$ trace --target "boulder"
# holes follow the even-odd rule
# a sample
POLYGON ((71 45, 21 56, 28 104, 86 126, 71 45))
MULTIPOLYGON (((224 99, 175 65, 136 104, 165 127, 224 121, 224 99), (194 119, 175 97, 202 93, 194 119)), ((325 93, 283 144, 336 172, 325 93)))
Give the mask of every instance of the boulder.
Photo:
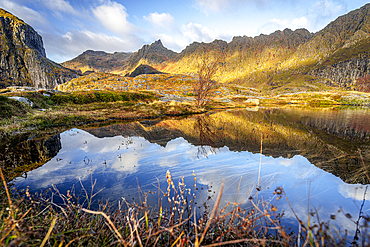
POLYGON ((259 99, 249 99, 244 102, 245 103, 249 105, 254 105, 258 106, 259 104, 259 99))
POLYGON ((23 97, 13 96, 14 97, 9 97, 7 98, 13 99, 28 105, 31 107, 35 106, 34 105, 34 103, 30 100, 27 98, 23 97))

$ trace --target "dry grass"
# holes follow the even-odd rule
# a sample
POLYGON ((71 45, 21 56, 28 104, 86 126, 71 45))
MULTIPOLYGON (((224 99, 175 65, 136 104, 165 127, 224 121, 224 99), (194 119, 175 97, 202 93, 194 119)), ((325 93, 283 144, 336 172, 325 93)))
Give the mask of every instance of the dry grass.
MULTIPOLYGON (((176 184, 168 171, 166 175, 168 187, 164 189, 158 188, 158 206, 148 205, 148 193, 144 192, 138 187, 141 194, 140 201, 130 203, 123 199, 115 208, 109 202, 104 203, 100 202, 97 209, 90 209, 95 195, 99 192, 92 192, 96 183, 92 182, 92 189, 90 193, 84 189, 84 196, 76 197, 73 190, 61 195, 56 187, 42 194, 36 195, 31 195, 28 190, 22 192, 10 193, 2 175, 3 186, 0 192, 1 199, 0 212, 1 223, 0 230, 0 244, 8 246, 181 246, 294 246, 342 246, 349 243, 348 238, 340 233, 332 232, 329 226, 320 220, 318 225, 311 226, 307 225, 297 218, 301 229, 299 233, 289 232, 279 223, 283 215, 277 213, 277 207, 260 199, 249 199, 250 209, 242 208, 238 202, 230 202, 221 207, 221 199, 223 191, 223 183, 215 201, 204 205, 200 213, 195 201, 197 194, 197 181, 194 173, 194 184, 188 189, 183 177, 176 184), (60 203, 54 202, 57 197, 60 203)), ((359 243, 368 244, 367 225, 362 226, 358 225, 358 233, 353 243, 355 247, 359 243)), ((274 193, 278 200, 284 198, 289 202, 288 198, 283 189, 277 188, 274 193)), ((369 217, 360 212, 361 217, 368 223, 369 217)))

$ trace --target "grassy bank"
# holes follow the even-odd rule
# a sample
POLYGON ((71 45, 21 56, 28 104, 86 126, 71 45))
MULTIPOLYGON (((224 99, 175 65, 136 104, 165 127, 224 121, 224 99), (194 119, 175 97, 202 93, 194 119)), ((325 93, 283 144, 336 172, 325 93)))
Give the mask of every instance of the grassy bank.
MULTIPOLYGON (((210 207, 206 203, 201 207, 195 204, 195 198, 197 194, 197 182, 194 174, 194 185, 185 185, 183 178, 175 182, 170 173, 166 173, 168 188, 158 188, 158 192, 141 192, 141 200, 137 202, 130 202, 123 200, 115 206, 108 202, 100 202, 98 210, 90 208, 96 194, 93 190, 94 183, 90 192, 84 191, 79 195, 74 194, 73 190, 61 195, 56 186, 43 194, 31 195, 28 190, 21 192, 10 192, 5 182, 1 187, 0 194, 1 199, 0 210, 1 225, 0 230, 0 244, 8 246, 225 246, 343 246, 352 242, 353 246, 360 244, 368 244, 367 225, 358 227, 359 231, 355 238, 346 236, 344 231, 337 231, 328 224, 320 220, 318 215, 311 215, 316 217, 319 223, 314 225, 306 224, 300 219, 301 230, 297 233, 291 232, 279 223, 284 214, 278 214, 278 208, 272 202, 266 203, 261 199, 249 199, 250 208, 246 209, 240 207, 239 203, 229 202, 225 207, 220 205, 224 184, 220 188, 217 198, 210 207), (158 206, 149 205, 147 201, 148 193, 158 194, 158 206), (56 200, 62 202, 57 204, 56 200)), ((288 200, 283 188, 275 188, 276 200, 288 200)), ((364 216, 365 224, 370 220, 364 216)))
POLYGON ((162 102, 155 93, 147 92, 102 91, 86 91, 67 93, 60 92, 51 94, 40 91, 36 92, 8 93, 0 95, 0 133, 10 133, 24 129, 63 125, 69 126, 78 125, 99 121, 114 120, 125 120, 147 118, 153 118, 168 115, 182 115, 199 113, 205 110, 189 103, 167 102, 162 102), (34 103, 33 107, 9 98, 11 96, 25 97, 34 103))
POLYGON ((159 95, 151 91, 125 92, 127 91, 106 91, 92 90, 90 91, 77 91, 68 93, 62 92, 53 93, 40 91, 15 93, 9 92, 0 94, 0 135, 21 131, 27 129, 61 125, 70 126, 79 125, 98 121, 117 120, 131 120, 149 118, 155 118, 163 116, 174 116, 195 114, 210 110, 251 107, 256 106, 275 106, 284 107, 288 106, 313 107, 366 106, 370 106, 370 94, 355 92, 310 92, 290 94, 286 94, 275 96, 262 96, 254 97, 250 96, 232 95, 222 98, 214 98, 204 107, 196 106, 192 100, 162 101, 159 95), (26 104, 7 98, 11 96, 18 96, 27 98, 35 104, 32 108, 26 104))

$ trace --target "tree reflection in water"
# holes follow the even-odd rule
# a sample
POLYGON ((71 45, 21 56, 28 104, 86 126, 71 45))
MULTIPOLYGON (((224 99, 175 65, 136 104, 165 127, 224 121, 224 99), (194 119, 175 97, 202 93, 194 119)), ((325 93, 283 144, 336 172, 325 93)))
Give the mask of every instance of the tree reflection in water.
POLYGON ((198 150, 198 155, 197 153, 198 158, 201 156, 206 157, 208 156, 208 152, 205 146, 208 146, 212 148, 210 148, 210 152, 215 154, 216 153, 216 149, 214 148, 215 144, 213 140, 216 138, 214 129, 211 127, 214 126, 213 119, 210 118, 208 114, 205 114, 203 115, 196 116, 194 123, 194 129, 195 135, 200 137, 199 138, 198 143, 199 143, 198 150))

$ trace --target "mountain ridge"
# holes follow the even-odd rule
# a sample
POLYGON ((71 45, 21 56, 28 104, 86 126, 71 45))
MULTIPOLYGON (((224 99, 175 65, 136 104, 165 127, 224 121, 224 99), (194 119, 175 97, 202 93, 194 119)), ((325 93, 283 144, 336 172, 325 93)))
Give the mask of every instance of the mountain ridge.
POLYGON ((252 87, 271 92, 291 92, 302 90, 319 90, 322 83, 331 86, 335 86, 349 89, 354 88, 359 78, 370 74, 370 60, 369 56, 370 38, 370 3, 337 18, 320 31, 313 33, 303 28, 294 30, 286 29, 282 31, 278 30, 268 35, 262 34, 255 37, 241 36, 236 36, 229 42, 221 40, 215 40, 209 43, 199 42, 193 42, 178 53, 166 48, 160 40, 144 46, 136 52, 121 52, 109 53, 102 51, 87 50, 75 58, 65 62, 60 65, 47 59, 40 35, 20 19, 3 10, 0 11, 0 20, 2 39, 1 66, 2 87, 16 84, 32 85, 36 87, 53 87, 80 75, 84 72, 101 72, 128 75, 141 65, 146 65, 161 72, 173 74, 184 74, 190 76, 196 75, 200 59, 206 54, 210 60, 222 58, 222 64, 216 74, 216 78, 222 83, 229 83, 239 86, 252 87), (11 35, 8 30, 12 30, 11 35))
POLYGON ((159 40, 150 45, 145 45, 139 50, 131 55, 127 60, 120 73, 125 74, 132 72, 136 67, 142 64, 146 64, 162 72, 195 75, 197 70, 197 64, 203 51, 212 52, 216 51, 225 53, 225 60, 217 76, 222 82, 273 90, 281 88, 294 91, 296 86, 308 90, 315 88, 317 83, 324 83, 330 86, 336 86, 344 88, 353 88, 360 77, 370 74, 367 47, 370 47, 370 3, 361 7, 337 18, 320 31, 312 33, 305 29, 289 30, 291 29, 278 30, 268 35, 262 34, 255 37, 241 36, 236 36, 229 42, 221 40, 215 40, 209 43, 193 42, 179 53, 168 50, 159 40))

